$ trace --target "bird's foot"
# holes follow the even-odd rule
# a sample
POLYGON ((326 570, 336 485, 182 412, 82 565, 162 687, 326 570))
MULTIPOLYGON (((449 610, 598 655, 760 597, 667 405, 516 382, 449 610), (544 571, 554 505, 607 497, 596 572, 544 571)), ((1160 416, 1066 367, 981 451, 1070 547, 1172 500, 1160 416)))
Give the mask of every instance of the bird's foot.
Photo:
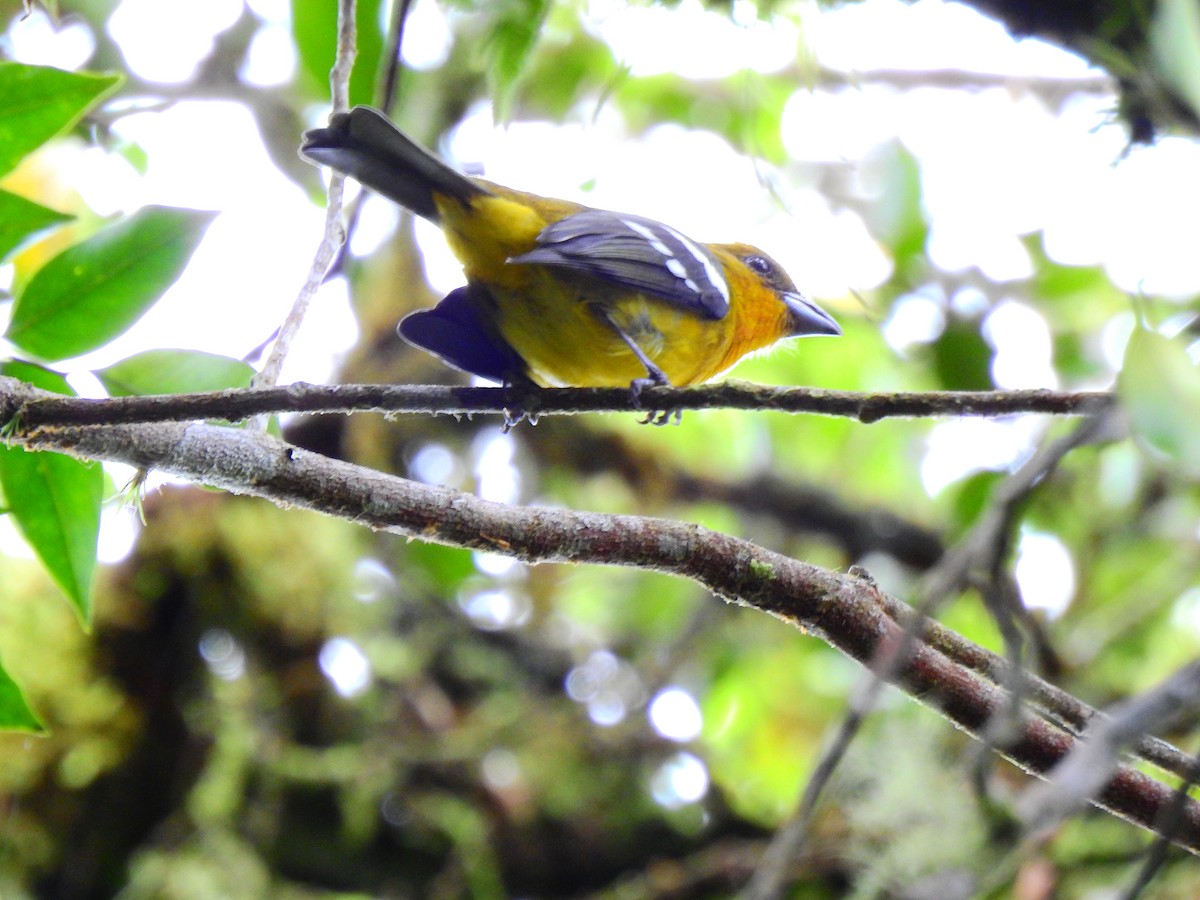
POLYGON ((506 434, 523 421, 528 421, 532 427, 537 425, 540 413, 540 394, 542 389, 526 378, 506 380, 502 430, 506 434))
MULTIPOLYGON (((641 392, 647 388, 662 386, 670 386, 670 382, 666 375, 656 367, 648 367, 648 377, 634 379, 630 384, 630 397, 632 405, 636 408, 641 409, 641 392)), ((677 408, 671 408, 661 409, 655 408, 646 410, 646 417, 641 420, 641 424, 652 424, 656 426, 662 426, 672 422, 677 425, 681 422, 682 410, 677 408)))

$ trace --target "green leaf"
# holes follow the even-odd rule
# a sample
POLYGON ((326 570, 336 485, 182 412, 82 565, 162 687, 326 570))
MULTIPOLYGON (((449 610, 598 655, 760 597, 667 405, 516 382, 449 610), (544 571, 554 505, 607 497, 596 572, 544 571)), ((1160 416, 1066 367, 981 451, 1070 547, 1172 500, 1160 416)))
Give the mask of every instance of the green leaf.
POLYGON ((405 546, 405 562, 411 571, 432 582, 438 591, 448 596, 457 592, 467 580, 478 573, 471 554, 455 548, 417 542, 413 542, 405 546))
POLYGON ((918 162, 911 152, 898 141, 889 141, 873 152, 864 166, 864 176, 868 183, 867 188, 873 199, 866 210, 865 221, 871 233, 890 249, 899 271, 908 271, 915 260, 923 256, 928 233, 928 226, 922 201, 922 187, 918 162))
POLYGON ((698 101, 693 85, 675 74, 664 74, 636 78, 630 77, 623 71, 617 71, 609 89, 617 100, 632 132, 639 133, 665 121, 690 124, 692 110, 698 101))
POLYGON ((529 62, 519 90, 519 103, 525 115, 561 120, 567 118, 571 110, 583 97, 605 94, 617 76, 617 67, 609 47, 585 31, 575 27, 567 40, 544 42, 538 53, 529 62))
POLYGON ((1128 309, 1128 294, 1115 286, 1102 266, 1079 266, 1063 264, 1050 257, 1046 250, 1043 232, 1034 232, 1020 238, 1033 266, 1034 274, 1028 283, 1032 298, 1039 301, 1038 308, 1050 321, 1052 332, 1058 334, 1076 332, 1091 335, 1103 328, 1115 314, 1128 309))
POLYGON ((87 627, 91 619, 91 584, 96 558, 104 473, 98 463, 80 461, 57 453, 27 451, 18 447, 0 447, 0 482, 3 486, 10 515, 49 573, 75 607, 82 623, 87 627))
MULTIPOLYGON (((99 463, 88 463, 57 453, 27 451, 20 447, 0 446, 0 484, 3 488, 9 514, 44 566, 72 603, 85 628, 91 624, 91 581, 95 566, 103 486, 103 471, 99 463)), ((60 374, 28 363, 9 362, 0 367, 0 373, 21 379, 44 389, 67 394, 73 393, 60 374)))
POLYGON ((31 277, 17 296, 6 337, 23 351, 52 362, 76 356, 103 346, 136 322, 181 273, 215 214, 211 212, 148 206, 131 217, 58 254, 31 277))
POLYGON ((33 711, 20 688, 0 664, 0 731, 11 731, 41 734, 45 732, 45 727, 33 711))
MULTIPOLYGON (((329 74, 336 58, 337 28, 337 4, 322 0, 292 0, 292 31, 302 70, 310 76, 310 85, 316 89, 319 97, 326 101, 330 99, 329 74)), ((356 13, 357 31, 355 64, 350 79, 349 92, 351 105, 376 103, 375 87, 383 55, 383 33, 381 27, 380 0, 359 0, 356 13)))
POLYGON ((981 471, 969 476, 956 485, 952 497, 952 508, 955 527, 964 531, 976 522, 981 514, 988 508, 992 500, 995 487, 1004 477, 998 472, 981 471))
POLYGON ((1131 335, 1118 383, 1118 393, 1129 412, 1134 430, 1143 443, 1166 457, 1176 466, 1193 476, 1200 476, 1200 370, 1191 360, 1181 342, 1144 329, 1138 329, 1131 335))
POLYGON ((487 48, 489 65, 488 70, 497 120, 506 121, 515 85, 524 72, 531 53, 537 42, 550 5, 546 0, 503 0, 491 5, 492 20, 489 24, 487 48))
POLYGON ((53 68, 6 62, 0 64, 0 175, 9 172, 27 155, 47 141, 71 127, 97 102, 115 90, 122 80, 120 76, 69 72, 53 68))
MULTIPOLYGON (((1064 265, 1052 259, 1046 251, 1043 231, 1022 236, 1021 241, 1028 253, 1034 268, 1032 286, 1037 296, 1048 300, 1069 302, 1082 301, 1111 285, 1102 266, 1082 266, 1064 265)), ((1106 309, 1106 315, 1111 313, 1106 309)))
POLYGON ((63 374, 36 364, 19 360, 8 360, 0 364, 0 374, 18 379, 41 389, 74 397, 75 392, 70 386, 63 374))
POLYGON ((769 77, 755 71, 743 70, 727 81, 725 88, 725 96, 701 102, 697 107, 696 125, 723 135, 733 145, 749 155, 781 166, 789 160, 789 154, 783 140, 781 126, 784 108, 795 92, 795 82, 790 78, 769 77), (746 102, 724 102, 732 91, 748 98, 746 102))
POLYGON ((1149 37, 1152 54, 1164 80, 1188 103, 1195 115, 1200 116, 1200 8, 1194 0, 1161 0, 1157 5, 1149 37))
POLYGON ((148 351, 134 355, 95 373, 111 395, 118 396, 214 391, 248 387, 254 374, 254 368, 242 361, 218 355, 196 351, 163 349, 148 351))
POLYGON ((992 349, 980 334, 978 322, 952 319, 933 345, 934 365, 940 388, 950 390, 989 390, 994 387, 991 376, 992 349))
POLYGON ((134 142, 123 141, 112 147, 113 151, 123 158, 140 175, 146 175, 149 169, 149 158, 147 152, 141 145, 134 142))
POLYGON ((72 219, 73 217, 45 207, 14 194, 0 190, 0 263, 10 255, 42 231, 72 219))

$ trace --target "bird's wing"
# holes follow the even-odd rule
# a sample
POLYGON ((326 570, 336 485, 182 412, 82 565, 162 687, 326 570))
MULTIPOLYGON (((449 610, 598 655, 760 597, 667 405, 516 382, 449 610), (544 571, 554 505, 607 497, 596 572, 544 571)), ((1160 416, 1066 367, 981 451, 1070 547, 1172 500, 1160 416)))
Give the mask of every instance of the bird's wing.
POLYGON ((705 247, 666 225, 646 218, 599 210, 585 210, 552 223, 539 233, 535 250, 509 259, 511 264, 537 264, 572 269, 627 288, 663 299, 704 317, 715 319, 723 318, 729 308, 729 288, 719 261, 705 247))
POLYGON ((433 308, 412 312, 397 325, 400 336, 410 343, 435 355, 454 368, 502 384, 509 384, 525 369, 522 360, 487 323, 487 318, 480 310, 480 305, 494 305, 481 285, 467 285, 451 292, 433 308))

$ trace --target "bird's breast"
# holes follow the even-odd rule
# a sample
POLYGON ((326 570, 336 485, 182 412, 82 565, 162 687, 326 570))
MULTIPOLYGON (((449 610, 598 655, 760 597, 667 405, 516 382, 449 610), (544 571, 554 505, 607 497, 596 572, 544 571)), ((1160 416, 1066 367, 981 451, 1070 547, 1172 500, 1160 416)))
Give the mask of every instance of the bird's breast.
POLYGON ((636 294, 615 297, 601 285, 589 286, 585 280, 565 279, 530 265, 530 282, 517 289, 496 292, 496 325, 507 342, 525 362, 531 379, 544 386, 627 386, 635 379, 646 378, 646 370, 613 326, 630 338, 676 387, 697 383, 713 376, 730 340, 726 322, 700 317, 667 302, 636 294))

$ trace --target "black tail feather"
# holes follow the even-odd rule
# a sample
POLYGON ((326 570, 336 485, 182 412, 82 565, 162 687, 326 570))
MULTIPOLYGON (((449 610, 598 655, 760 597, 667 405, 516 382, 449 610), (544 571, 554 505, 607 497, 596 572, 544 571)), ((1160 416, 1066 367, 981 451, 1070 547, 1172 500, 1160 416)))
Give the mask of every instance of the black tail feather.
POLYGON ((488 192, 474 181, 452 168, 398 130, 383 114, 372 108, 361 106, 332 117, 328 127, 307 131, 300 149, 301 157, 313 163, 327 166, 353 178, 372 190, 396 202, 420 216, 436 222, 439 216, 434 200, 435 193, 454 198, 464 203, 488 192))

